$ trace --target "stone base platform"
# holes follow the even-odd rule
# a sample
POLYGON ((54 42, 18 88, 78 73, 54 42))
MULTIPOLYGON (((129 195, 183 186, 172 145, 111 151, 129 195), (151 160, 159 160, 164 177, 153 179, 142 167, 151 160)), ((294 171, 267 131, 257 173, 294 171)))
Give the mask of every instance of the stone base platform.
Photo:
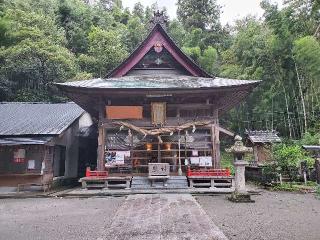
POLYGON ((123 189, 91 189, 87 190, 87 189, 78 188, 70 191, 62 192, 61 194, 57 194, 57 196, 66 197, 81 197, 106 196, 123 196, 141 194, 196 194, 194 195, 201 194, 230 194, 235 190, 231 189, 221 189, 199 188, 173 189, 131 189, 127 190, 123 189))
POLYGON ((150 179, 147 178, 149 177, 134 176, 132 179, 131 185, 131 189, 135 190, 137 189, 141 190, 160 189, 158 190, 165 189, 169 190, 180 189, 186 189, 188 188, 188 184, 186 176, 169 176, 171 177, 166 180, 166 185, 163 184, 163 181, 154 181, 152 185, 150 179))

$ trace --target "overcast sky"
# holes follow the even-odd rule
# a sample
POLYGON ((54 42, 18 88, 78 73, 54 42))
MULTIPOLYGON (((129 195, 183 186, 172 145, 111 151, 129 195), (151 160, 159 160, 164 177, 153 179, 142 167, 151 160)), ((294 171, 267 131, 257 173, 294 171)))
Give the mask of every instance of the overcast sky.
MULTIPOLYGON (((220 5, 222 6, 222 10, 221 21, 224 24, 228 23, 232 24, 235 20, 243 17, 249 14, 253 15, 257 15, 259 17, 263 15, 263 11, 260 7, 260 0, 217 0, 220 5)), ((158 4, 160 8, 165 5, 168 10, 168 13, 171 19, 176 17, 176 11, 177 7, 176 4, 177 0, 158 0, 158 4)), ((124 7, 128 7, 132 9, 133 5, 137 2, 141 2, 144 6, 149 5, 157 1, 155 0, 122 0, 124 7)), ((282 0, 271 0, 276 3, 281 4, 282 0)))

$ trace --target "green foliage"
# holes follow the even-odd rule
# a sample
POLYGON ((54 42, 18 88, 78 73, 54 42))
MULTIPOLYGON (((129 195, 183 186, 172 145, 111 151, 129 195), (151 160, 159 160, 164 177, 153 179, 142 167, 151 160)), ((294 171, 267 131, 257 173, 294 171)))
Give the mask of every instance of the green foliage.
POLYGON ((288 171, 296 169, 300 166, 300 162, 304 160, 307 160, 309 168, 313 166, 313 159, 307 156, 306 152, 298 145, 291 145, 281 144, 277 146, 276 146, 274 150, 274 157, 278 165, 281 169, 283 171, 288 171))
POLYGON ((221 167, 222 169, 229 168, 231 170, 231 174, 234 175, 234 170, 233 159, 233 155, 230 153, 222 152, 221 155, 221 167))
POLYGON ((218 62, 217 64, 218 58, 218 53, 216 49, 215 49, 211 46, 208 47, 208 48, 204 50, 202 56, 200 56, 199 61, 200 65, 208 72, 217 74, 218 72, 218 62))
POLYGON ((145 17, 144 6, 139 2, 137 2, 136 4, 135 2, 132 13, 134 17, 138 17, 142 23, 145 19, 145 17))
POLYGON ((298 170, 302 161, 306 161, 309 168, 313 167, 314 163, 314 159, 313 159, 307 155, 307 153, 303 150, 301 146, 294 144, 290 145, 286 144, 278 144, 274 149, 273 155, 274 154, 275 165, 273 166, 277 172, 284 174, 288 174, 291 180, 292 180, 296 179, 298 174, 298 170))
POLYGON ((195 61, 198 61, 198 58, 199 60, 201 55, 201 51, 200 47, 196 46, 198 47, 184 47, 181 49, 195 61))
POLYGON ((320 133, 317 133, 313 134, 309 132, 306 132, 303 136, 299 141, 298 143, 301 145, 319 145, 320 141, 320 133))
POLYGON ((199 46, 196 47, 184 47, 182 48, 185 53, 191 57, 194 61, 199 63, 207 72, 214 74, 214 75, 218 73, 219 66, 218 65, 218 54, 216 49, 211 46, 210 46, 203 51, 202 52, 199 46))
POLYGON ((173 19, 169 24, 168 31, 170 35, 180 47, 185 46, 186 46, 186 42, 188 41, 189 37, 190 36, 187 36, 188 33, 184 28, 182 24, 182 23, 177 20, 173 19))
POLYGON ((184 26, 187 29, 195 28, 216 30, 220 28, 220 7, 215 0, 194 1, 192 0, 178 0, 178 4, 177 15, 179 20, 184 26))
POLYGON ((320 76, 320 68, 319 70, 320 62, 320 44, 315 37, 311 36, 307 36, 298 39, 294 41, 293 51, 294 57, 296 61, 299 66, 303 67, 305 74, 316 80, 318 80, 320 76))
POLYGON ((89 42, 89 49, 88 51, 91 56, 95 58, 95 68, 96 66, 95 75, 102 77, 109 71, 115 67, 125 57, 127 53, 124 47, 121 43, 121 40, 119 36, 116 31, 106 31, 98 27, 92 27, 91 31, 90 31, 88 36, 89 42))
POLYGON ((146 33, 145 28, 143 24, 141 19, 138 17, 132 17, 128 22, 127 27, 127 31, 126 42, 125 40, 126 45, 130 51, 130 52, 134 50, 142 41, 145 37, 146 33))
POLYGON ((17 91, 17 92, 14 99, 12 100, 19 102, 50 102, 50 97, 48 96, 48 92, 40 92, 35 90, 29 89, 21 89, 17 91))

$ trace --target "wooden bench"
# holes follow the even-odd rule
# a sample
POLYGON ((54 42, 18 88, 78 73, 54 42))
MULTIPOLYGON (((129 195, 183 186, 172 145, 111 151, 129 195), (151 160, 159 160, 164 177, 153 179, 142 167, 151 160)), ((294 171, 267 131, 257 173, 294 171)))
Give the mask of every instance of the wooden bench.
POLYGON ((108 172, 106 171, 91 171, 89 166, 86 169, 86 176, 78 180, 81 182, 82 186, 82 188, 88 188, 86 189, 93 188, 105 188, 106 184, 106 181, 108 176, 108 172))
POLYGON ((130 176, 117 176, 115 177, 84 177, 79 180, 80 183, 81 181, 82 187, 83 188, 88 188, 86 189, 95 188, 108 188, 106 189, 117 188, 130 189, 130 185, 132 177, 130 176))
POLYGON ((19 192, 23 189, 28 186, 30 187, 33 186, 37 186, 42 188, 43 190, 43 192, 45 192, 51 189, 53 181, 53 174, 51 173, 42 173, 38 174, 23 174, 26 176, 32 177, 29 179, 25 181, 27 182, 19 183, 17 185, 17 192, 19 192))
POLYGON ((33 186, 37 186, 42 187, 43 191, 45 192, 51 189, 52 183, 50 182, 46 183, 22 183, 17 185, 17 192, 21 192, 19 191, 21 190, 28 186, 30 187, 33 186))
POLYGON ((115 177, 108 177, 106 180, 105 188, 109 188, 107 189, 114 188, 123 188, 127 190, 130 189, 130 185, 132 177, 130 176, 117 176, 115 177))
POLYGON ((213 168, 205 169, 191 170, 188 166, 187 173, 187 177, 190 183, 190 187, 192 188, 199 187, 208 187, 212 189, 219 188, 230 188, 234 187, 234 178, 231 174, 230 169, 211 169, 213 168))
POLYGON ((192 188, 199 187, 208 187, 212 189, 219 188, 230 188, 234 187, 234 177, 232 176, 189 176, 188 179, 190 183, 190 187, 192 188))
POLYGON ((106 187, 106 183, 107 177, 84 177, 80 179, 79 182, 81 182, 82 186, 82 188, 88 188, 86 189, 93 188, 104 188, 106 187))

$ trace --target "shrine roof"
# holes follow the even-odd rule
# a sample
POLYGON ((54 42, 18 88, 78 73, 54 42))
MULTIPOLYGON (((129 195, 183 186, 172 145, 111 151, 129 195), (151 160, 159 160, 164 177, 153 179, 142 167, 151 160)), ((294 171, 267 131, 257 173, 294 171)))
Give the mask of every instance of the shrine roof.
POLYGON ((0 136, 36 135, 58 135, 63 132, 82 115, 85 111, 74 103, 58 103, 54 104, 48 103, 32 103, 10 102, 0 103, 0 136))
POLYGON ((213 88, 230 87, 235 86, 252 85, 256 85, 261 81, 257 80, 241 80, 221 78, 218 77, 214 78, 197 77, 181 75, 143 75, 139 76, 127 76, 116 78, 100 79, 102 78, 87 80, 79 81, 75 81, 57 84, 58 86, 72 88, 97 89, 190 89, 213 88))
MULTIPOLYGON (((107 78, 118 77, 124 76, 146 55, 150 49, 159 47, 159 53, 162 52, 162 49, 169 51, 173 58, 182 65, 185 70, 192 76, 207 77, 213 77, 199 66, 193 59, 183 52, 179 46, 175 42, 168 34, 164 27, 162 23, 155 22, 151 30, 147 36, 128 57, 106 75, 107 78)), ((155 17, 159 14, 164 14, 157 12, 155 17)))
POLYGON ((281 142, 281 138, 278 136, 278 132, 274 131, 246 131, 246 133, 248 136, 249 140, 253 143, 277 143, 281 142))

